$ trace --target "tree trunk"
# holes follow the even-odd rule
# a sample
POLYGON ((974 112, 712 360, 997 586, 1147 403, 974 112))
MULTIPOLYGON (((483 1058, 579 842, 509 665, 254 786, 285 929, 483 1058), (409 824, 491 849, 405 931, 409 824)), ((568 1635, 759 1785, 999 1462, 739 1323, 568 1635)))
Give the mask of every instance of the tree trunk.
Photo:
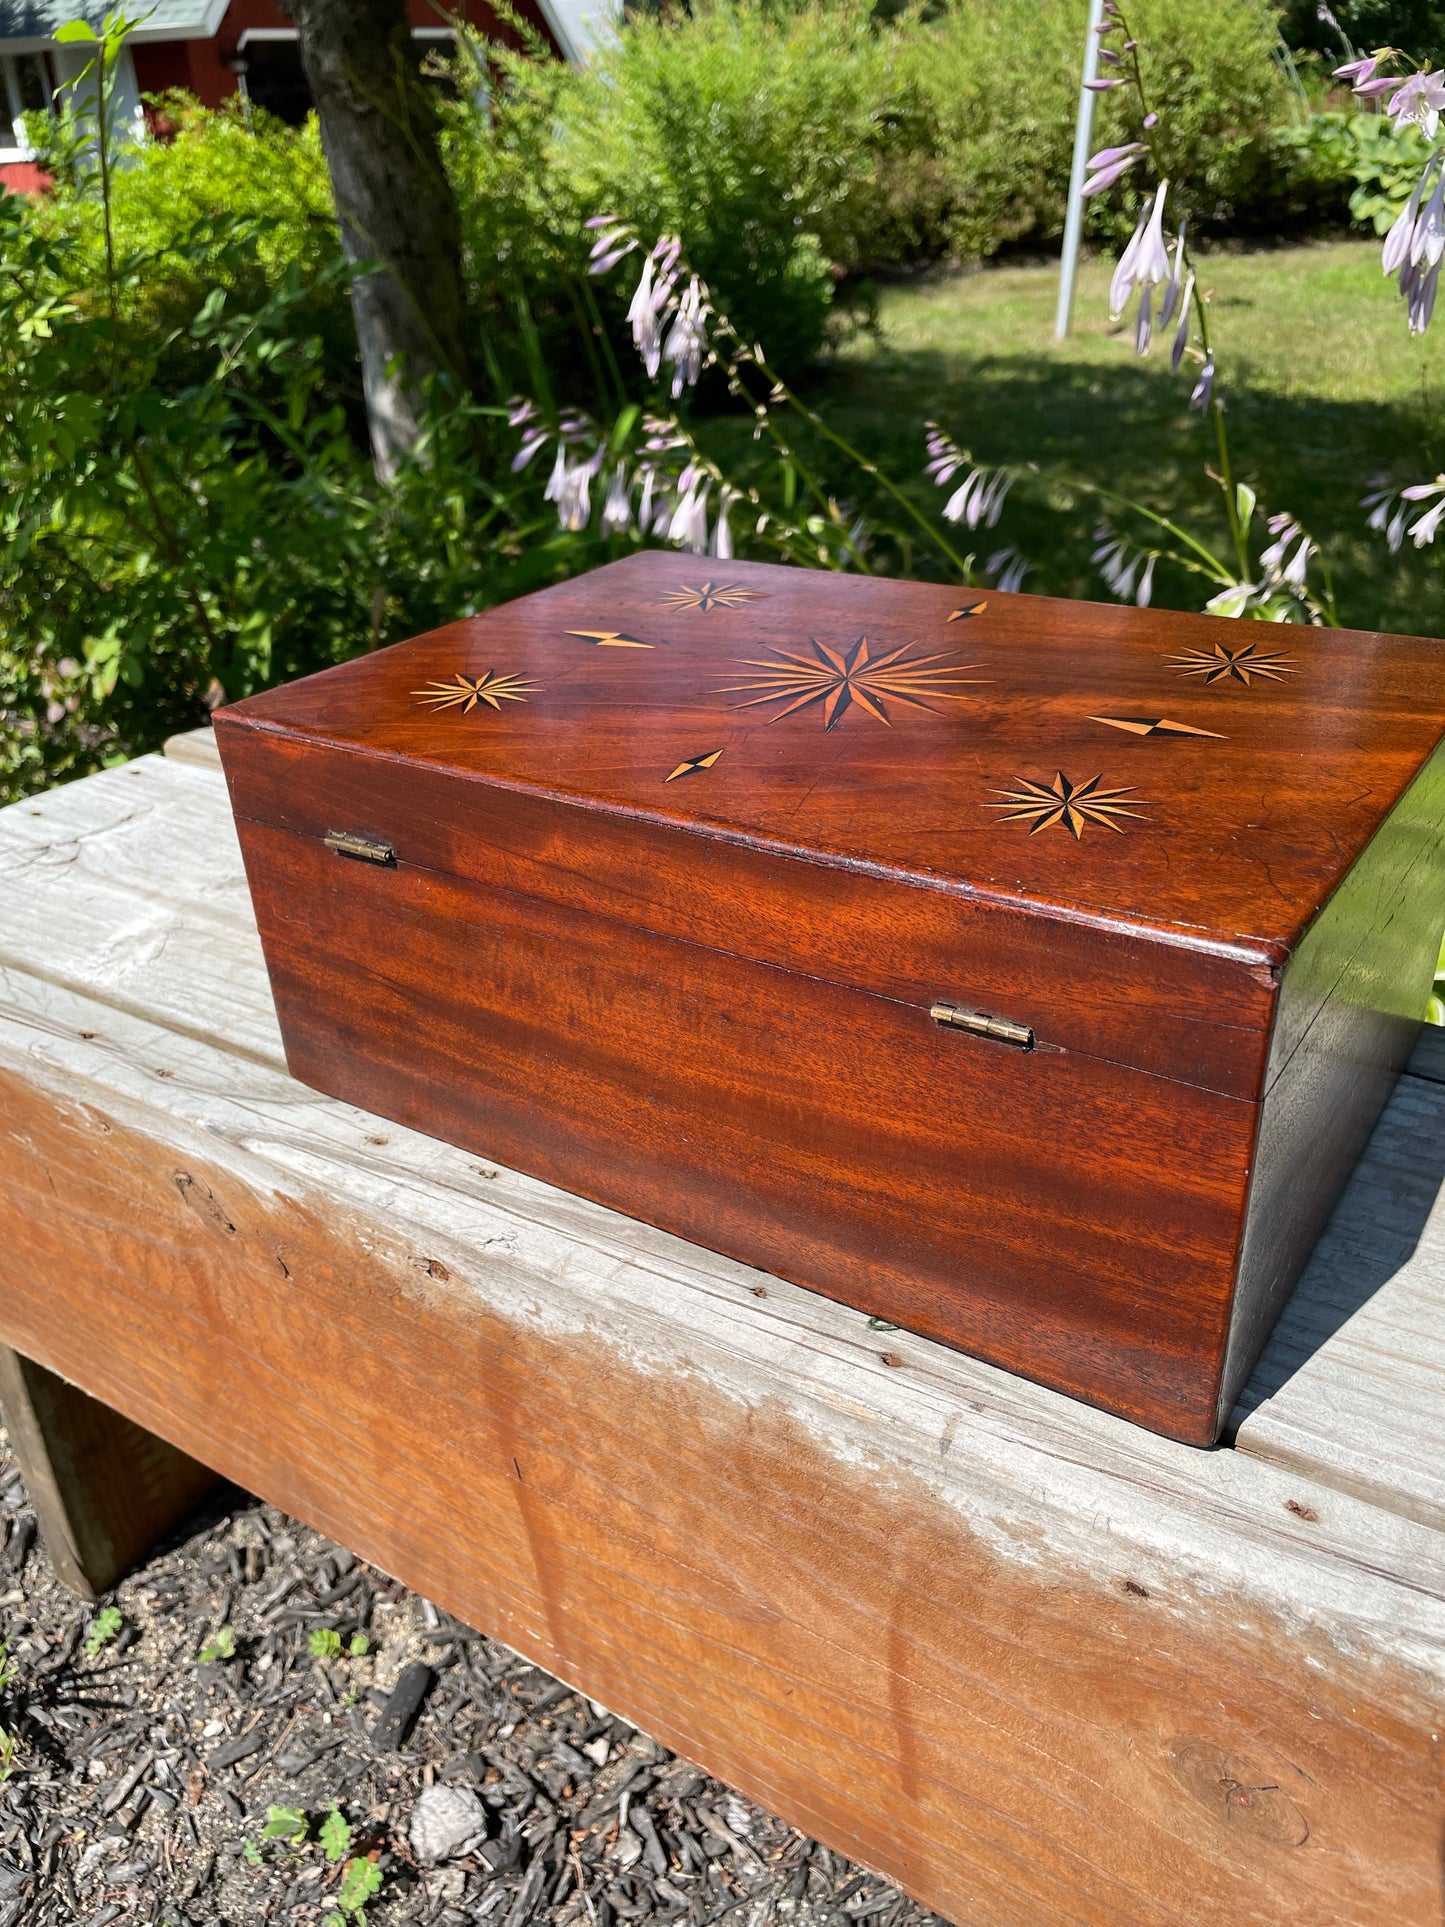
POLYGON ((416 44, 410 34, 405 0, 290 0, 308 85, 315 103, 347 259, 383 264, 353 278, 351 290, 374 459, 378 474, 388 481, 419 436, 428 377, 446 375, 465 387, 468 375, 458 209, 440 160, 435 97, 421 77, 416 44))

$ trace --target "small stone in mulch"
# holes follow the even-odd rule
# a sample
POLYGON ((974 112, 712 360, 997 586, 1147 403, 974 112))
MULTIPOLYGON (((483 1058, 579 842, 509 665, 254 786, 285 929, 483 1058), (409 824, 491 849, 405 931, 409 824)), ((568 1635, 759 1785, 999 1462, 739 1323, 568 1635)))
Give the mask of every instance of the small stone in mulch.
POLYGON ((468 1788, 454 1785, 435 1785, 424 1789, 413 1806, 408 1826, 408 1835, 418 1862, 425 1867, 466 1853, 485 1840, 488 1829, 487 1812, 478 1796, 468 1788))

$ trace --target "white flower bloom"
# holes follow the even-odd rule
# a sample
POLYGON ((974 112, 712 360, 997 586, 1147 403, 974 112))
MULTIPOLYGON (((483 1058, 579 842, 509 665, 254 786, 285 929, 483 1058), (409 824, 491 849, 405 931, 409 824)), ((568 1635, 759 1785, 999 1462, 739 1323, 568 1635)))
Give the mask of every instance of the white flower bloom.
POLYGON ((1422 215, 1416 223, 1410 244, 1409 258, 1411 265, 1433 267, 1438 264, 1445 253, 1445 169, 1438 173, 1434 189, 1422 215))
POLYGON ((631 490, 624 465, 619 464, 611 476, 603 508, 600 526, 603 535, 624 531, 631 526, 632 519, 631 504, 631 490))
POLYGON ((1017 593, 1032 565, 1015 548, 1007 547, 991 553, 985 566, 985 574, 993 579, 995 587, 1002 593, 1017 593))
POLYGON ((1307 570, 1309 561, 1316 552, 1316 546, 1307 534, 1302 536, 1295 554, 1282 571, 1281 581, 1301 590, 1305 587, 1307 570))
POLYGON ((698 554, 706 553, 709 539, 707 508, 710 485, 706 477, 698 476, 682 495, 672 515, 668 530, 668 540, 677 546, 698 554))
POLYGON ((951 523, 965 522, 970 529, 996 526, 1014 479, 1005 468, 994 471, 979 467, 971 470, 964 483, 949 499, 942 511, 944 518, 951 523))
POLYGON ((733 497, 733 491, 725 488, 722 493, 716 522, 708 550, 709 555, 721 560, 732 560, 735 553, 728 518, 730 504, 733 497))
POLYGON ((567 477, 568 467, 565 445, 559 440, 552 472, 544 492, 544 500, 555 501, 560 498, 567 477))
MULTIPOLYGON (((678 305, 675 316, 662 350, 662 358, 673 366, 672 397, 677 400, 684 385, 695 385, 699 377, 707 344, 705 324, 709 310, 700 281, 693 275, 678 305)), ((657 372, 649 366, 649 374, 657 372)))
POLYGON ((1110 289, 1110 313, 1113 320, 1119 320, 1135 286, 1157 286, 1169 278, 1169 256, 1163 233, 1164 216, 1169 182, 1161 181, 1147 212, 1143 215, 1115 270, 1110 289))
POLYGON ((1431 157, 1405 206, 1392 225, 1386 236, 1382 251, 1382 272, 1388 276, 1398 273, 1411 256, 1420 204, 1439 158, 1431 157))
POLYGON ((1441 262, 1437 260, 1431 267, 1409 263, 1401 270, 1399 281, 1400 290, 1407 303, 1407 315, 1409 330, 1412 335, 1422 335, 1427 329, 1433 313, 1441 270, 1441 262))
POLYGON ((675 267, 681 244, 664 236, 645 258, 642 273, 628 310, 627 318, 631 327, 635 344, 650 378, 656 378, 662 355, 661 320, 674 301, 675 267))
POLYGON ((1237 618, 1243 615, 1253 597, 1259 592, 1260 585, 1247 582, 1238 582, 1231 585, 1214 596, 1205 605, 1206 612, 1222 617, 1237 618))
POLYGON ((1434 140, 1440 121, 1441 111, 1445 109, 1445 69, 1429 73, 1410 75, 1395 91, 1385 111, 1401 126, 1412 123, 1420 125, 1427 140, 1434 140))
POLYGON ((586 527, 590 519, 590 495, 591 483, 601 465, 602 452, 599 448, 587 461, 566 466, 563 481, 557 497, 557 512, 560 525, 569 532, 578 532, 586 527))
POLYGON ((1410 525, 1409 532, 1417 549, 1432 544, 1445 517, 1445 476, 1438 476, 1434 482, 1410 485, 1400 491, 1401 517, 1409 513, 1403 507, 1404 502, 1416 503, 1430 500, 1432 496, 1436 498, 1434 506, 1410 525))

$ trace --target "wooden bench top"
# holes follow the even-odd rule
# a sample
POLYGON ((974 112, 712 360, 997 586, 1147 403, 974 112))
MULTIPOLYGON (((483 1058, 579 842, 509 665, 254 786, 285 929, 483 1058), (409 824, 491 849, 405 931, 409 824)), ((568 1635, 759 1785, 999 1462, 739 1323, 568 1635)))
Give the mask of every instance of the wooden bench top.
POLYGON ((1439 1922, 1440 1702, 1445 1660, 1445 1038, 1423 1041, 1237 1412, 1232 1446, 1208 1453, 1177 1445, 630 1220, 308 1091, 287 1075, 215 751, 203 736, 0 812, 0 1338, 180 1447, 320 1527, 961 1923, 1402 1926, 1439 1922))

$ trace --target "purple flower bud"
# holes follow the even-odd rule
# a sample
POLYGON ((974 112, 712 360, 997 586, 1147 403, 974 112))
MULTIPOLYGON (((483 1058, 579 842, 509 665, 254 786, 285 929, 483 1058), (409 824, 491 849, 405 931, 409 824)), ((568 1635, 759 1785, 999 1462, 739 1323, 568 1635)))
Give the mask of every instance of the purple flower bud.
POLYGON ((1369 57, 1363 57, 1346 63, 1333 71, 1333 77, 1347 80, 1356 87, 1373 76, 1380 63, 1381 56, 1377 54, 1369 57))
POLYGON ((1354 90, 1357 98, 1366 99, 1378 98, 1390 93, 1402 86, 1404 80, 1400 77, 1379 77, 1364 83, 1354 90))
POLYGON ((550 438, 549 430, 533 429, 528 432, 511 464, 512 472, 517 473, 524 469, 550 438))
POLYGON ((1159 118, 1159 114, 1155 111, 1151 111, 1145 117, 1142 124, 1146 130, 1151 130, 1158 124, 1159 118))
POLYGON ((1212 351, 1207 356, 1198 381, 1190 397, 1189 407, 1203 412, 1208 410, 1212 402, 1215 376, 1215 364, 1212 351))
POLYGON ((1114 184, 1136 164, 1139 156, 1135 154, 1114 162, 1086 180, 1081 190, 1083 196, 1090 197, 1105 191, 1114 184))
POLYGON ((1124 85, 1124 80, 1120 77, 1112 77, 1088 81, 1083 84, 1088 91, 1101 93, 1114 90, 1124 85))
POLYGON ((1112 165, 1116 161, 1128 156, 1136 156, 1144 151, 1144 142, 1132 142, 1128 144, 1105 148, 1094 155, 1087 162, 1088 169, 1092 171, 1112 165))

